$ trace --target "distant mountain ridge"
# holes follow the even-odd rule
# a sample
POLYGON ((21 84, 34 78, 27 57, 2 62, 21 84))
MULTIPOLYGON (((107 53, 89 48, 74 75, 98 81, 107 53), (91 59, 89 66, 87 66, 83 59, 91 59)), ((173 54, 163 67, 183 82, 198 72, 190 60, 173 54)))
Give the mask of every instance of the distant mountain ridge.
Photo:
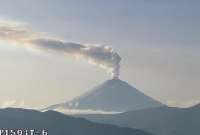
POLYGON ((80 118, 74 118, 54 111, 40 112, 35 110, 31 110, 15 108, 9 108, 5 109, 0 109, 0 129, 31 129, 40 130, 44 129, 47 130, 49 135, 153 135, 143 131, 135 129, 118 127, 106 124, 99 124, 92 122, 90 122, 84 119, 80 118))
POLYGON ((78 97, 77 97, 72 100, 68 102, 54 105, 47 108, 45 109, 49 110, 58 108, 67 109, 73 109, 88 110, 86 109, 93 110, 98 110, 118 112, 123 112, 132 110, 136 110, 155 107, 164 106, 163 104, 155 100, 141 92, 127 83, 119 79, 110 79, 112 80, 108 80, 82 95, 78 97))
POLYGON ((87 119, 91 121, 102 123, 112 124, 120 126, 125 127, 135 128, 147 131, 153 133, 157 135, 196 135, 200 134, 200 104, 199 104, 192 107, 187 108, 167 107, 162 107, 146 109, 135 111, 131 111, 119 114, 112 114, 106 115, 94 114, 78 116, 78 117, 82 117, 87 119))

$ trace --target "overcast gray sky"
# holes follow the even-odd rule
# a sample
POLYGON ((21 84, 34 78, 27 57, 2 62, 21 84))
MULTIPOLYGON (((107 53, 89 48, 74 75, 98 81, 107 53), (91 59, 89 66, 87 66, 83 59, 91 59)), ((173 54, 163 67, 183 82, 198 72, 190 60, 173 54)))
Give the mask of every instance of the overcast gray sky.
MULTIPOLYGON (((36 32, 43 32, 49 35, 63 39, 70 42, 76 42, 86 44, 93 44, 108 45, 113 47, 115 51, 119 53, 122 58, 121 65, 121 73, 120 78, 126 81, 143 92, 165 103, 173 105, 188 105, 200 101, 200 37, 200 2, 197 0, 175 0, 171 1, 149 0, 66 0, 60 0, 54 1, 42 0, 18 0, 12 1, 4 0, 0 0, 0 18, 26 23, 36 32)), ((39 108, 56 103, 66 101, 85 92, 91 88, 110 78, 110 75, 103 70, 89 64, 83 60, 77 60, 70 56, 65 56, 48 53, 40 53, 28 50, 8 43, 0 42, 0 104, 4 106, 14 105, 13 104, 39 108)))

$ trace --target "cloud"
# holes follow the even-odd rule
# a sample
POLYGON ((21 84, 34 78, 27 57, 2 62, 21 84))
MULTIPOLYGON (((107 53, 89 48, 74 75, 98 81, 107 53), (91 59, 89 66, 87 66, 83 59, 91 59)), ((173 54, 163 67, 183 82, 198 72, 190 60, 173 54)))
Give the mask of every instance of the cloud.
POLYGON ((14 107, 21 108, 25 108, 25 102, 22 100, 20 101, 12 99, 10 99, 5 101, 1 104, 1 108, 14 107))
POLYGON ((13 44, 22 46, 28 48, 36 49, 46 51, 54 52, 64 54, 69 54, 74 56, 77 57, 86 59, 89 63, 97 66, 101 68, 105 69, 110 73, 112 73, 113 78, 118 78, 120 73, 120 64, 121 58, 118 53, 114 52, 114 50, 109 46, 93 45, 68 42, 55 38, 48 36, 38 32, 32 32, 25 24, 12 21, 0 21, 0 40, 1 40, 13 43, 13 44))
POLYGON ((175 100, 171 101, 166 101, 166 105, 173 107, 181 107, 185 108, 193 106, 200 103, 200 98, 199 100, 195 99, 191 100, 183 101, 173 101, 175 100))
POLYGON ((56 111, 66 114, 71 115, 69 114, 74 114, 72 115, 77 114, 110 114, 123 113, 121 112, 116 112, 108 111, 98 110, 84 109, 80 110, 82 109, 72 109, 62 108, 58 108, 53 110, 56 111))

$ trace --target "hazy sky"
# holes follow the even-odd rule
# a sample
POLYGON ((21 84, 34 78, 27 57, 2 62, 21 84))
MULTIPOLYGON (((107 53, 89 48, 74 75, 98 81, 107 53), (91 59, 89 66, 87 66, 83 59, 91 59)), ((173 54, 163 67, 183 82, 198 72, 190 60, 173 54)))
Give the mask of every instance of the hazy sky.
MULTIPOLYGON (((27 23, 35 32, 44 32, 52 36, 58 37, 66 41, 90 44, 110 45, 122 56, 121 67, 121 79, 126 81, 143 92, 165 103, 173 105, 188 105, 200 101, 200 17, 200 2, 197 0, 175 0, 171 1, 149 0, 59 0, 55 1, 45 0, 0 0, 0 18, 27 23)), ((4 42, 0 42, 0 105, 6 106, 15 104, 19 106, 26 106, 39 108, 49 105, 66 101, 85 92, 95 86, 110 78, 110 75, 103 70, 89 64, 83 60, 77 60, 72 57, 59 55, 48 53, 41 53, 27 50, 4 42)))

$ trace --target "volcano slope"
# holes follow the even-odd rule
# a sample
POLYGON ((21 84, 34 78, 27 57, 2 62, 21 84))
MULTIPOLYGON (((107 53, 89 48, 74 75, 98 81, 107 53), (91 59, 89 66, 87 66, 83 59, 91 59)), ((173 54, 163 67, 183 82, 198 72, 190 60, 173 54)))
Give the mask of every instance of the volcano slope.
POLYGON ((46 110, 51 110, 60 108, 63 109, 68 109, 89 110, 99 110, 115 112, 123 112, 132 110, 136 110, 148 108, 152 108, 157 107, 164 106, 163 104, 157 101, 146 95, 130 85, 126 82, 119 79, 110 79, 112 80, 108 80, 103 83, 92 89, 86 93, 78 97, 77 97, 72 100, 68 102, 63 103, 50 106, 50 107, 46 108, 46 110))

